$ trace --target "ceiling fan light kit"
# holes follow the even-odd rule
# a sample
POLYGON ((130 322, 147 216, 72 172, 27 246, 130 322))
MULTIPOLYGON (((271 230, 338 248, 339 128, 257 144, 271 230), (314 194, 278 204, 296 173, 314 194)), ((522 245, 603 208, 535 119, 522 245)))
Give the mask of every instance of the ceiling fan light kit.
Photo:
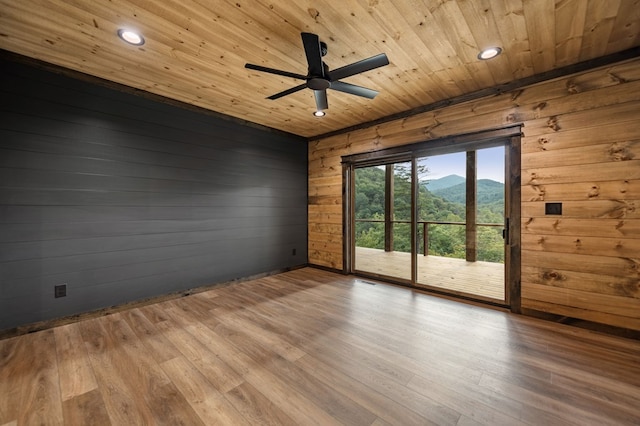
POLYGON ((384 53, 344 66, 331 72, 321 58, 327 54, 327 45, 319 40, 319 36, 311 33, 302 32, 301 36, 308 65, 308 74, 304 75, 261 66, 249 63, 245 64, 245 68, 298 79, 305 80, 305 83, 267 97, 267 99, 275 100, 287 95, 297 92, 306 88, 313 90, 316 104, 316 110, 313 116, 320 117, 325 115, 324 110, 328 109, 327 90, 328 89, 372 99, 379 93, 374 90, 340 81, 341 79, 388 65, 390 61, 384 53))

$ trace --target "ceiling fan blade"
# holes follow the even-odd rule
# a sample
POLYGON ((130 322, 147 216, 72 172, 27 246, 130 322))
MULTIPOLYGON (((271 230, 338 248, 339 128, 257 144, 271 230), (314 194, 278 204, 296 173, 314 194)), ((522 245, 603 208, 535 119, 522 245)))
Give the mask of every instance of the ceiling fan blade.
POLYGON ((363 87, 339 81, 332 81, 330 88, 338 91, 364 97, 371 99, 375 98, 378 93, 377 91, 363 87))
POLYGON ((380 67, 390 64, 386 54, 382 53, 377 55, 345 66, 329 72, 329 76, 331 80, 337 80, 361 73, 380 67))
POLYGON ((328 102, 327 97, 326 90, 314 90, 314 95, 316 103, 317 110, 319 111, 328 109, 328 102))
POLYGON ((324 77, 324 68, 321 51, 320 41, 318 35, 310 33, 302 32, 301 35, 309 69, 309 75, 316 77, 324 77))
POLYGON ((290 94, 294 93, 303 89, 307 87, 306 84, 302 84, 300 85, 278 93, 268 97, 267 99, 269 99, 274 100, 290 94))
POLYGON ((247 63, 245 64, 245 68, 278 75, 299 79, 304 80, 308 77, 302 75, 285 71, 275 69, 247 63))

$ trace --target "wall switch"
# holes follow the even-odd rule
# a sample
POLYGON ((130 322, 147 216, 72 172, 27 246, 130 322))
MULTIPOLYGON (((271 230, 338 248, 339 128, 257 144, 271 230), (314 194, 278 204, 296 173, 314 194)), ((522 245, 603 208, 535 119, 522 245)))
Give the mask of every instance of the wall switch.
POLYGON ((54 296, 55 298, 66 297, 66 283, 64 284, 54 286, 54 296))
POLYGON ((296 248, 292 249, 292 255, 294 255, 295 257, 296 253, 296 249, 294 249, 296 248))

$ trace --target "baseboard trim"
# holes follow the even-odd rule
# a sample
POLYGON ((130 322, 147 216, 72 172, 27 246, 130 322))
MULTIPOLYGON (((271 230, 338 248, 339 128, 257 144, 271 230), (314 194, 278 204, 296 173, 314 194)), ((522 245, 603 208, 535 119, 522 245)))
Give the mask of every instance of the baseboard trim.
POLYGON ((329 267, 322 265, 313 264, 309 264, 306 266, 311 267, 317 269, 340 274, 345 275, 350 275, 341 269, 340 269, 329 267))
POLYGON ((640 340, 640 330, 636 330, 609 325, 581 319, 559 315, 527 308, 522 308, 522 315, 536 318, 589 330, 602 333, 635 340, 640 340))

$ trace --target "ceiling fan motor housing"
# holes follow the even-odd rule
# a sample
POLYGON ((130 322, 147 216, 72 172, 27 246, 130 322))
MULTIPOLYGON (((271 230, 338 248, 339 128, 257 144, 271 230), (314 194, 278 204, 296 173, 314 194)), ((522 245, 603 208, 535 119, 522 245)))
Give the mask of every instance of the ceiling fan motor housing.
POLYGON ((319 77, 314 77, 307 80, 307 87, 314 90, 324 90, 330 88, 331 83, 328 79, 319 77))

